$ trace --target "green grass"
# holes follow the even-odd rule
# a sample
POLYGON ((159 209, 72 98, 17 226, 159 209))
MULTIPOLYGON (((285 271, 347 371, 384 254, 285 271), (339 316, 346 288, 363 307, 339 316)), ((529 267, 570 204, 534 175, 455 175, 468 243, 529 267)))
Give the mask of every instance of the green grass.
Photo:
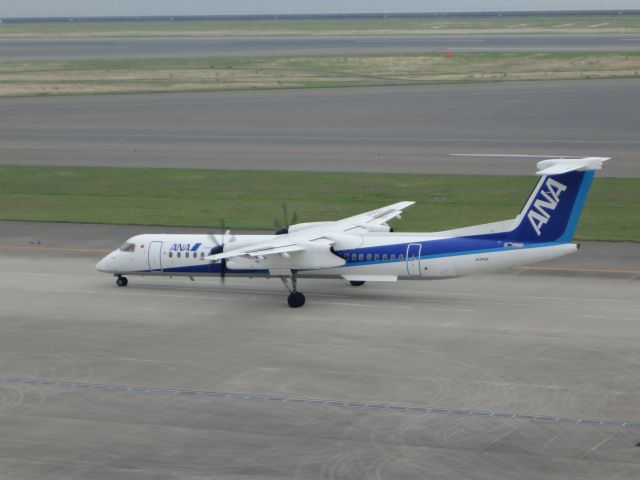
MULTIPOLYGON (((536 181, 534 177, 444 175, 228 171, 176 169, 91 168, 0 166, 0 220, 19 220, 151 225, 215 227, 221 217, 230 226, 237 229, 272 229, 274 218, 280 218, 283 201, 298 213, 299 221, 314 221, 338 219, 402 200, 417 201, 395 225, 400 231, 435 231, 512 218, 516 215, 536 181)), ((576 238, 595 240, 640 241, 640 223, 637 219, 637 208, 640 203, 640 179, 616 178, 596 178, 576 238)))
POLYGON ((545 53, 523 52, 476 52, 456 53, 450 59, 437 52, 398 54, 305 55, 190 58, 112 59, 52 61, 22 61, 0 62, 0 96, 159 92, 204 91, 353 86, 380 86, 472 82, 639 77, 640 68, 640 52, 551 52, 545 53))
POLYGON ((152 22, 66 23, 0 24, 0 38, 15 38, 38 37, 52 38, 75 37, 142 37, 165 36, 235 36, 284 35, 348 35, 472 33, 476 31, 480 33, 529 33, 550 32, 554 33, 603 32, 633 33, 640 30, 640 16, 625 16, 573 17, 517 17, 495 18, 367 19, 321 20, 266 20, 252 21, 152 22))

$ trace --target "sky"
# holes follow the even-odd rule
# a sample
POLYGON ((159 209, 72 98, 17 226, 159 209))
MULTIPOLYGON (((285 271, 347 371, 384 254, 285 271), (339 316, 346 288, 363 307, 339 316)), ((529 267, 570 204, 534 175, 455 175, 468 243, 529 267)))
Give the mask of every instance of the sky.
POLYGON ((20 17, 111 16, 188 15, 281 14, 345 13, 371 13, 485 11, 567 10, 640 9, 640 0, 452 0, 384 0, 219 0, 0 0, 0 18, 20 17))

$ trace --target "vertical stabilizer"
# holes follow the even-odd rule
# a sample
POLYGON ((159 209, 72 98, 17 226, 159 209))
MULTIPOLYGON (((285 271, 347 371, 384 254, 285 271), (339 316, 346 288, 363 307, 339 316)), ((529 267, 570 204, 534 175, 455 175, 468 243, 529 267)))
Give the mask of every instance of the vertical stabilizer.
POLYGON ((601 169, 603 162, 609 158, 595 157, 588 157, 580 159, 557 159, 545 160, 538 163, 540 179, 523 209, 515 220, 516 227, 506 235, 509 242, 532 243, 571 242, 579 219, 582 212, 595 171, 601 169))

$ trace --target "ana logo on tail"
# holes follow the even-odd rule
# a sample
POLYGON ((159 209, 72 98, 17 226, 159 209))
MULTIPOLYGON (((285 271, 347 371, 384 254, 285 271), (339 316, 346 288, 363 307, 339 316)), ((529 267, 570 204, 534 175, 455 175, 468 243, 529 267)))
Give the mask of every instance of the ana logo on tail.
POLYGON ((537 198, 527 215, 528 219, 538 236, 541 236, 541 228, 550 220, 550 214, 548 210, 552 211, 555 210, 559 202, 560 194, 566 190, 568 187, 550 177, 546 181, 544 186, 547 190, 545 191, 541 188, 540 193, 543 198, 537 198))

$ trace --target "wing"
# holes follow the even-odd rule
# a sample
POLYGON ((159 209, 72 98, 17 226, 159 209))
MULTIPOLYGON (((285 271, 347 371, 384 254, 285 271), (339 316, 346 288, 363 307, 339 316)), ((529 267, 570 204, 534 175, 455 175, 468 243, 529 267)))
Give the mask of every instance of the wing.
POLYGON ((365 228, 368 226, 379 226, 396 217, 400 217, 404 209, 415 204, 415 202, 409 201, 403 201, 361 214, 340 220, 336 223, 344 224, 348 224, 365 228))
POLYGON ((244 245, 234 249, 232 243, 229 249, 221 253, 205 257, 211 261, 243 256, 254 257, 266 257, 270 255, 280 255, 286 258, 290 253, 299 252, 320 248, 328 251, 335 242, 333 236, 345 233, 364 233, 372 230, 402 213, 403 209, 412 205, 416 202, 404 201, 375 210, 333 222, 326 222, 319 225, 290 233, 277 236, 270 240, 258 242, 254 244, 244 245))
POLYGON ((226 259, 240 256, 261 257, 278 254, 285 256, 293 252, 306 250, 304 246, 293 243, 279 244, 276 242, 261 242, 244 247, 246 248, 237 249, 224 252, 207 257, 207 259, 212 260, 226 259))
POLYGON ((271 255, 280 255, 286 258, 289 254, 313 249, 315 247, 325 247, 329 250, 334 241, 322 235, 308 235, 312 232, 305 232, 294 234, 288 234, 280 235, 273 239, 243 246, 235 249, 230 249, 221 253, 206 257, 207 260, 213 261, 217 260, 243 256, 252 257, 265 257, 271 255))

